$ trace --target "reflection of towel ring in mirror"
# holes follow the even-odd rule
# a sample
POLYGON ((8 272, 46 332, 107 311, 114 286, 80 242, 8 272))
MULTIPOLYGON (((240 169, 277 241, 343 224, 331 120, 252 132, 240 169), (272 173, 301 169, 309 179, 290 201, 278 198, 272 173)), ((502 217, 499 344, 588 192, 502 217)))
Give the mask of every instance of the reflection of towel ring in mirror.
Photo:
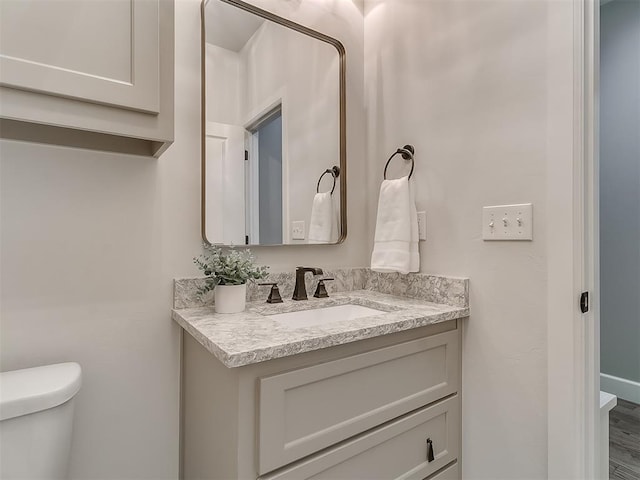
POLYGON ((333 194, 336 184, 336 180, 340 173, 340 169, 338 166, 334 166, 330 169, 328 169, 323 172, 320 177, 317 184, 317 193, 320 193, 320 185, 321 181, 325 174, 331 174, 333 179, 333 185, 330 193, 333 194))
POLYGON ((406 160, 411 160, 411 169, 408 178, 410 179, 413 173, 415 164, 414 159, 415 148, 411 145, 406 145, 401 149, 399 149, 390 156, 386 163, 384 170, 383 178, 386 180, 386 176, 388 167, 390 162, 395 155, 399 154, 406 160))

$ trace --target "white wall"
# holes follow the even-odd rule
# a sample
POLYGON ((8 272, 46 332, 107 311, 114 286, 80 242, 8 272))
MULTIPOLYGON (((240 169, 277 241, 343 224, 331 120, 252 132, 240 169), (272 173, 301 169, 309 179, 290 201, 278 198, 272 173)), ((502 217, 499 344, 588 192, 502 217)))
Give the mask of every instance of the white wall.
MULTIPOLYGON (((572 109, 561 103, 558 112, 550 101, 560 85, 554 83, 556 58, 569 67, 569 75, 559 77, 571 85, 571 49, 559 32, 572 32, 571 2, 544 1, 458 0, 366 0, 365 5, 365 82, 367 122, 368 189, 378 191, 386 158, 397 148, 409 142, 416 147, 415 177, 418 209, 427 211, 427 241, 421 244, 421 271, 471 277, 471 318, 465 323, 463 339, 463 477, 471 479, 541 479, 547 477, 547 252, 547 162, 558 147, 571 146, 571 134, 555 138, 548 125, 561 122, 572 109), (524 202, 534 203, 534 242, 484 242, 481 237, 481 206, 524 202)), ((369 202, 368 217, 372 232, 377 203, 369 202)), ((396 160, 395 173, 402 171, 402 161, 396 160)))
MULTIPOLYGON (((601 7, 600 122, 600 187, 601 303, 601 373, 640 383, 640 273, 640 1, 615 0, 601 7)), ((619 395, 623 392, 612 391, 619 395)), ((636 388, 639 397, 640 389, 636 388)))
POLYGON ((239 54, 230 50, 209 43, 205 43, 205 77, 207 81, 206 110, 206 117, 208 121, 237 125, 241 125, 242 85, 244 74, 243 65, 239 54))
MULTIPOLYGON (((367 2, 364 34, 362 2, 323 0, 294 1, 252 0, 254 4, 340 39, 347 49, 347 92, 349 235, 345 243, 335 247, 254 247, 259 261, 271 265, 273 271, 289 271, 299 264, 328 267, 368 265, 377 195, 384 160, 398 146, 411 142, 417 149, 418 206, 427 210, 428 241, 421 245, 423 271, 471 277, 471 317, 464 329, 463 463, 465 478, 546 479, 547 451, 546 303, 546 187, 549 180, 544 162, 571 138, 554 139, 549 127, 566 111, 550 101, 556 88, 549 58, 571 66, 564 44, 556 43, 556 27, 569 32, 573 26, 558 20, 556 9, 571 10, 571 1, 506 2, 498 0, 384 0, 367 2), (482 205, 534 201, 535 239, 532 243, 485 243, 479 238, 482 205), (364 42, 365 37, 367 112, 363 110, 364 42)), ((85 368, 85 382, 79 397, 72 469, 74 478, 176 478, 178 461, 178 331, 169 318, 172 277, 196 274, 190 258, 199 252, 200 89, 199 1, 178 0, 176 8, 176 142, 158 161, 10 142, 1 143, 2 370, 58 361, 78 360, 85 368)))
POLYGON ((1 366, 3 371, 62 361, 78 361, 83 369, 83 384, 77 399, 70 476, 75 479, 176 479, 178 470, 179 330, 170 317, 173 277, 196 274, 191 258, 200 251, 199 186, 200 143, 199 64, 199 20, 198 1, 176 3, 176 93, 175 142, 159 160, 5 141, 0 144, 1 168, 1 366))
MULTIPOLYGON (((61 361, 77 360, 84 369, 84 381, 77 404, 71 471, 73 479, 176 479, 178 467, 179 335, 170 318, 173 278, 197 275, 191 259, 200 252, 200 2, 196 0, 176 1, 176 141, 159 160, 4 141, 0 143, 1 362, 2 371, 61 361)), ((350 1, 338 5, 322 1, 296 7, 284 1, 279 7, 285 16, 292 10, 297 20, 341 39, 353 56, 348 68, 348 93, 349 160, 354 172, 351 182, 349 239, 338 247, 286 247, 253 249, 261 262, 271 265, 273 271, 293 270, 298 263, 329 267, 365 265, 365 218, 356 214, 365 208, 365 190, 358 187, 358 172, 363 170, 364 115, 362 105, 362 15, 350 1)))

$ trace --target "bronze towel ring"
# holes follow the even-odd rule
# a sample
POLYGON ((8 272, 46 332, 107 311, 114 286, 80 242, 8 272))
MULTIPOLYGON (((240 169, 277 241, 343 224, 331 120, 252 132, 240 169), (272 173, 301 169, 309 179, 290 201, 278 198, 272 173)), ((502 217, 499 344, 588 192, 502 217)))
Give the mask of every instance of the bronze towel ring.
POLYGON ((319 188, 320 190, 320 185, 321 181, 325 174, 331 174, 333 179, 333 185, 330 193, 333 194, 336 184, 336 180, 340 173, 340 169, 338 166, 334 166, 330 169, 328 169, 323 172, 320 177, 317 184, 317 193, 320 193, 319 188))
POLYGON ((408 178, 410 179, 413 173, 415 164, 414 158, 415 148, 411 145, 406 145, 402 148, 400 148, 390 156, 386 163, 384 170, 383 178, 386 180, 386 176, 388 167, 390 162, 396 154, 400 154, 404 160, 411 160, 411 169, 408 178))

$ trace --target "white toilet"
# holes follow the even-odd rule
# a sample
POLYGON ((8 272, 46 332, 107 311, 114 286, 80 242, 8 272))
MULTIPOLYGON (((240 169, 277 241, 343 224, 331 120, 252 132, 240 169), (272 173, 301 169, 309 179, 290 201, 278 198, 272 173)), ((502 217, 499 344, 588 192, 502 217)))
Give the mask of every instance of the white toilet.
POLYGON ((70 451, 73 417, 73 398, 79 390, 81 383, 81 367, 76 363, 63 363, 0 373, 0 478, 4 480, 19 479, 67 479, 68 460, 70 451))

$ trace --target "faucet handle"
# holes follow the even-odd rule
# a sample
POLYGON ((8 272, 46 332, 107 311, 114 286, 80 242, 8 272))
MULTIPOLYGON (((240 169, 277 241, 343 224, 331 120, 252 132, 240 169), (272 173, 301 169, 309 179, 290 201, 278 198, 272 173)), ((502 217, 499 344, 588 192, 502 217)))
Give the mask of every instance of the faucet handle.
POLYGON ((318 281, 317 287, 315 292, 314 295, 315 298, 328 298, 329 296, 324 283, 326 281, 331 281, 335 279, 333 278, 323 278, 318 281))
POLYGON ((263 286, 270 286, 272 287, 270 291, 270 293, 266 301, 266 303, 271 303, 269 304, 278 303, 283 303, 283 301, 280 294, 277 282, 273 282, 275 283, 261 283, 258 285, 263 286))

